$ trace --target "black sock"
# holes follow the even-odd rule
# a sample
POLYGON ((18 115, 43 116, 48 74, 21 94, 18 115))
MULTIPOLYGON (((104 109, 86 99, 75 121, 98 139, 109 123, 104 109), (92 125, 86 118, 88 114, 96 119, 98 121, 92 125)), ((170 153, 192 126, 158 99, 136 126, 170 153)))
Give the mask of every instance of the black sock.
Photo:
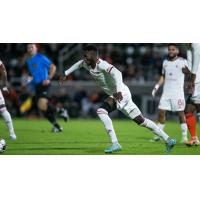
POLYGON ((48 119, 48 120, 52 125, 53 123, 53 126, 57 127, 55 128, 60 128, 59 124, 56 122, 56 116, 55 118, 56 114, 56 109, 50 104, 49 103, 47 111, 43 112, 44 117, 47 119, 48 119))

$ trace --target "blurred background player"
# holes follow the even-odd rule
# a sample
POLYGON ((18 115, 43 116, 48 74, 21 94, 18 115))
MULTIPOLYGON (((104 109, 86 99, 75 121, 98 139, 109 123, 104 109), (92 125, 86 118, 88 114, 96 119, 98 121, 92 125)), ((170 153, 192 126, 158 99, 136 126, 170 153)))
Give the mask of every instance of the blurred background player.
POLYGON ((65 71, 65 77, 61 79, 60 84, 62 84, 64 80, 66 80, 68 75, 69 75, 76 70, 82 67, 86 69, 94 79, 98 86, 102 88, 105 93, 109 96, 104 102, 97 110, 97 114, 104 125, 106 130, 110 137, 112 144, 112 146, 105 149, 105 153, 110 153, 121 150, 121 147, 119 143, 111 120, 108 114, 117 109, 119 110, 139 125, 146 128, 150 130, 155 134, 160 137, 166 142, 167 149, 168 153, 172 149, 176 142, 174 139, 170 139, 170 137, 153 122, 150 120, 143 117, 138 107, 133 103, 130 91, 128 87, 123 83, 122 73, 112 65, 105 61, 99 58, 97 48, 92 45, 88 45, 84 50, 84 60, 81 60, 74 64, 72 67, 65 71))
MULTIPOLYGON (((54 76, 56 71, 56 66, 44 55, 40 53, 38 53, 38 50, 36 44, 28 44, 27 47, 28 58, 26 61, 27 66, 30 73, 32 77, 31 84, 35 91, 36 96, 36 100, 38 109, 42 112, 44 116, 53 126, 52 131, 56 133, 56 132, 60 132, 64 129, 57 123, 56 118, 57 109, 50 103, 48 95, 48 89, 50 85, 50 83, 54 76)), ((66 109, 63 108, 58 111, 61 117, 66 121, 68 120, 68 114, 66 109)))
POLYGON ((4 120, 7 126, 9 133, 11 141, 12 140, 16 140, 17 138, 15 134, 11 117, 10 113, 8 112, 6 107, 4 98, 2 94, 8 95, 9 93, 7 86, 7 72, 5 67, 1 60, 0 61, 0 79, 1 83, 0 94, 0 114, 4 120))
POLYGON ((198 140, 198 135, 196 127, 196 120, 194 114, 195 110, 197 113, 197 115, 200 122, 200 44, 198 43, 192 43, 190 44, 189 44, 187 52, 187 57, 189 65, 191 68, 191 76, 189 85, 189 89, 191 94, 187 101, 186 107, 185 111, 188 128, 190 133, 191 137, 190 141, 188 141, 187 145, 200 145, 199 138, 198 140))
MULTIPOLYGON (((158 125, 160 129, 164 130, 166 119, 166 112, 168 111, 177 112, 178 114, 181 127, 182 136, 181 143, 183 143, 187 142, 187 132, 188 128, 187 127, 185 113, 184 114, 185 106, 184 86, 185 74, 190 74, 190 70, 188 69, 188 65, 187 60, 182 58, 183 57, 178 57, 179 51, 178 46, 175 44, 169 44, 168 47, 168 58, 163 62, 162 75, 161 75, 159 80, 155 86, 152 92, 152 95, 154 98, 160 86, 164 85, 162 95, 159 104, 158 109, 159 107, 158 118, 158 125)), ((158 141, 162 138, 156 137, 151 141, 158 141)))

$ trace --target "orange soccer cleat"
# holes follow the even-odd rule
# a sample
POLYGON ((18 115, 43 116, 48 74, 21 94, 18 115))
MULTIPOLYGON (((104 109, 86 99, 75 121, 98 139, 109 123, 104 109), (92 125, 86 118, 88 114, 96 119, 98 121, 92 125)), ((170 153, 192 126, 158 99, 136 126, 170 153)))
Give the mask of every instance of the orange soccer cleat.
POLYGON ((188 146, 199 146, 200 145, 200 141, 199 141, 198 137, 193 137, 188 141, 184 143, 188 146))

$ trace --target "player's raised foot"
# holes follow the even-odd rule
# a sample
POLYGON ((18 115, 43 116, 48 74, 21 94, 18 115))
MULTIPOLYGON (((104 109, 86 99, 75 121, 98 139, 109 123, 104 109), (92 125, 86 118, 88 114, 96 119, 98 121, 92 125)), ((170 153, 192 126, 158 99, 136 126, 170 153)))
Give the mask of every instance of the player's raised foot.
POLYGON ((199 139, 195 137, 196 138, 192 138, 188 141, 184 143, 188 146, 199 146, 200 144, 200 143, 199 139))
POLYGON ((59 133, 63 131, 63 128, 62 127, 58 127, 54 126, 52 129, 52 132, 55 133, 59 133))
POLYGON ((111 146, 107 148, 106 148, 104 152, 106 153, 110 153, 117 152, 121 151, 122 149, 121 145, 118 143, 116 143, 111 146))
POLYGON ((176 144, 176 140, 174 139, 168 138, 168 140, 166 142, 166 152, 169 153, 171 152, 173 148, 176 144))
POLYGON ((152 139, 150 139, 150 142, 157 142, 161 141, 161 138, 157 136, 156 136, 152 139))
POLYGON ((181 140, 180 141, 181 144, 186 144, 188 142, 188 138, 184 136, 183 136, 181 140))
POLYGON ((59 112, 59 116, 64 119, 64 120, 66 123, 69 119, 69 115, 67 109, 63 108, 61 108, 59 112))
POLYGON ((18 139, 17 138, 15 134, 11 134, 13 135, 10 135, 10 140, 14 141, 14 140, 18 139))

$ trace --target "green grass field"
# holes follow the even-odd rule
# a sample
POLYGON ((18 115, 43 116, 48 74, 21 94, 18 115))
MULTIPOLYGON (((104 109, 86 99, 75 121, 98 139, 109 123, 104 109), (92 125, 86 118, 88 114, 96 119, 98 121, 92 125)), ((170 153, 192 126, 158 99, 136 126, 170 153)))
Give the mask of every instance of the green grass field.
MULTIPOLYGON (((15 130, 18 138, 17 141, 9 141, 7 130, 2 120, 1 121, 0 137, 6 139, 7 143, 7 151, 2 155, 75 155, 99 155, 104 154, 104 148, 109 145, 109 139, 100 121, 96 120, 72 120, 68 123, 60 122, 64 128, 64 132, 58 134, 52 133, 50 124, 44 120, 29 120, 15 119, 14 122, 15 130)), ((166 155, 164 142, 152 143, 149 142, 153 135, 151 132, 134 124, 129 120, 116 120, 113 122, 119 140, 123 148, 123 151, 114 154, 118 155, 120 154, 131 155, 166 155)), ((174 155, 191 155, 200 154, 200 147, 188 147, 178 143, 171 154, 174 155)), ((167 122, 166 129, 170 136, 174 137, 179 141, 181 136, 179 124, 174 122, 167 122)), ((199 131, 200 127, 198 127, 199 131)))

